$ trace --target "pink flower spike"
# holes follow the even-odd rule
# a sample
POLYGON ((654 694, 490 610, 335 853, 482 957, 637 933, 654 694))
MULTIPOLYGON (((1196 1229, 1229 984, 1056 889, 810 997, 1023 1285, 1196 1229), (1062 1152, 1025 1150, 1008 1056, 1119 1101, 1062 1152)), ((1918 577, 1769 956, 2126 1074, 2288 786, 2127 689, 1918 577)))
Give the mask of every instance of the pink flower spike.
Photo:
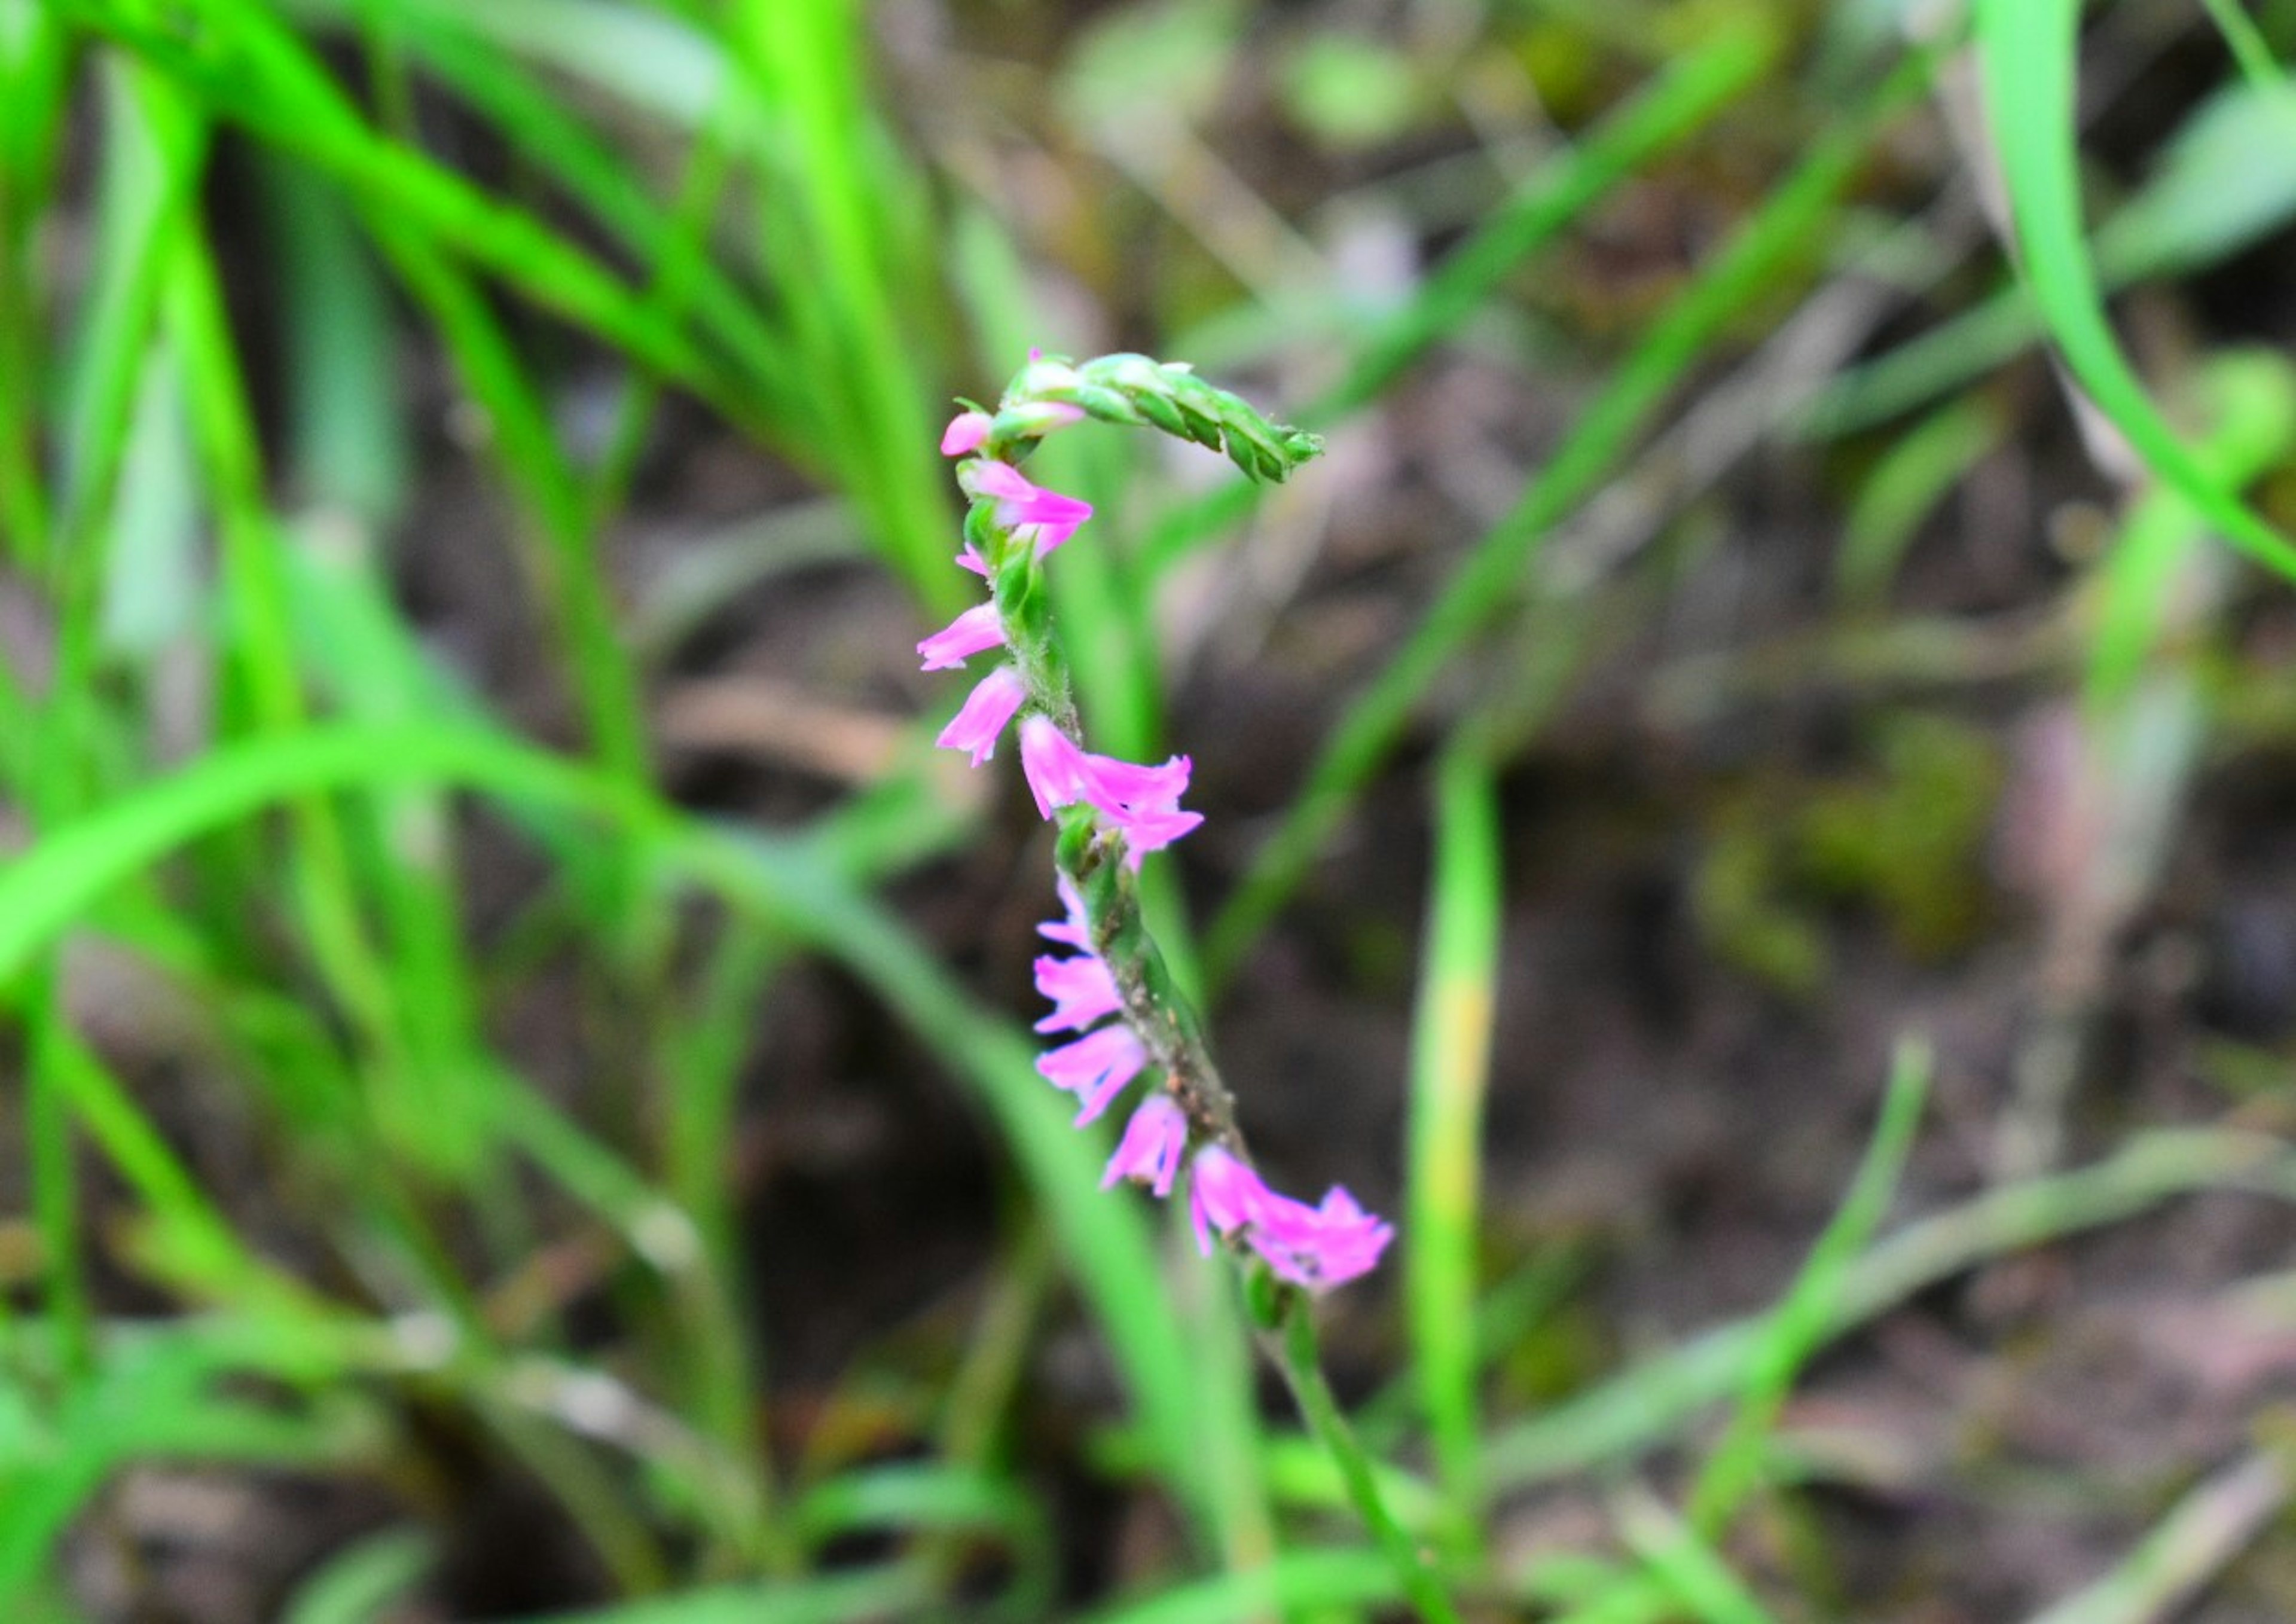
POLYGON ((976 685, 955 716, 936 740, 938 746, 971 751, 971 765, 977 767, 991 759, 996 741, 1027 697, 1026 685, 1016 670, 1009 665, 1000 665, 976 685))
POLYGON ((989 566, 973 545, 969 542, 955 560, 959 566, 986 580, 991 578, 991 571, 989 566))
POLYGON ((987 413, 968 409, 955 415, 947 425, 940 442, 940 451, 945 455, 966 455, 978 449, 986 441, 993 422, 987 413))
POLYGON ((1026 525, 1068 526, 1072 529, 1090 518, 1094 511, 1089 503, 1033 486, 1018 470, 1001 461, 988 459, 963 464, 961 482, 969 493, 995 500, 995 522, 1008 530, 1026 525))
POLYGON ((1088 955, 1066 958, 1048 955, 1040 956, 1034 963, 1035 980, 1038 993, 1056 1004, 1054 1013, 1034 1024, 1039 1034, 1064 1030, 1081 1031, 1103 1016, 1119 1011, 1122 1000, 1111 972, 1103 961, 1088 955))
POLYGON ((1093 947, 1090 924, 1075 886, 1065 873, 1055 870, 1056 890, 1064 906, 1066 917, 1062 920, 1038 925, 1038 933, 1050 940, 1090 953, 1093 947))
POLYGON ((1274 1196, 1255 1172, 1226 1150, 1214 1144, 1198 1151, 1191 1166, 1190 1213, 1201 1254, 1210 1256, 1213 1232, 1227 1237, 1252 1222, 1274 1196))
POLYGON ((961 614, 948 627, 916 644, 917 652, 924 657, 922 669, 929 671, 960 668, 970 655, 1004 644, 1004 635, 1001 619, 993 604, 981 604, 961 614))
POLYGON ((1077 1040, 1045 1053, 1037 1062, 1037 1070, 1062 1090, 1078 1095, 1082 1107, 1074 1121, 1079 1128, 1095 1120, 1146 1064, 1146 1054, 1138 1038, 1127 1025, 1116 1024, 1099 1029, 1077 1040))
POLYGON ((1136 1109, 1104 1171, 1101 1187, 1110 1188, 1121 1179, 1131 1179, 1149 1185, 1159 1199, 1168 1196, 1188 1140, 1188 1124, 1185 1112, 1169 1095, 1159 1091, 1136 1109))
POLYGON ((1021 726, 1021 753, 1024 774, 1041 816, 1050 819, 1055 808, 1070 805, 1083 798, 1087 757, 1050 718, 1039 714, 1026 718, 1021 726))

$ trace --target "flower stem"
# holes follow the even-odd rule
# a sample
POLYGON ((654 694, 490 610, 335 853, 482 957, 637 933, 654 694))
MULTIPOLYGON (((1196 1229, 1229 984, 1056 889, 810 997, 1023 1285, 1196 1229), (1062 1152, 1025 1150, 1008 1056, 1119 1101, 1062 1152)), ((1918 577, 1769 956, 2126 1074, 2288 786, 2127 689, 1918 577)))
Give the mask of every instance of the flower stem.
POLYGON ((1283 1374, 1308 1426, 1338 1468, 1349 1499, 1390 1565, 1408 1600, 1427 1624, 1459 1624, 1459 1618, 1427 1554, 1397 1521, 1382 1496, 1370 1459, 1337 1403, 1323 1372, 1310 1301, 1301 1292, 1287 1292, 1274 1330, 1262 1336, 1263 1347, 1283 1374))

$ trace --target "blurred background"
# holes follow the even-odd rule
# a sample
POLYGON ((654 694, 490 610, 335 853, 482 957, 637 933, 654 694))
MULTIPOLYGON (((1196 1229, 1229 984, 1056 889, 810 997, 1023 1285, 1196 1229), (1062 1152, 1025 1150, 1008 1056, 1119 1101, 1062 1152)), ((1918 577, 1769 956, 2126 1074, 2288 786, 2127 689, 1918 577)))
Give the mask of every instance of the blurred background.
POLYGON ((1092 742, 1131 760, 1189 753, 1204 828, 1148 867, 1145 898, 1274 1182, 1303 1194, 1341 1181, 1402 1230, 1382 1271, 1319 1305, 1326 1365, 1403 1522, 1472 1620, 2241 1621, 2296 1617, 2296 2, 1841 0, 0 0, 0 1617, 42 1624, 1378 1620, 1410 1614, 1250 1336, 1233 1277, 1137 1192, 1096 1190, 1103 1156, 1029 1063, 1052 848, 1008 759, 976 772, 931 744, 965 684, 915 670, 914 642, 972 598, 939 431, 959 396, 991 402, 1029 349, 1178 359, 1329 446, 1280 489, 1156 436, 1088 424, 1047 446, 1030 474, 1099 508, 1050 578, 1092 742))

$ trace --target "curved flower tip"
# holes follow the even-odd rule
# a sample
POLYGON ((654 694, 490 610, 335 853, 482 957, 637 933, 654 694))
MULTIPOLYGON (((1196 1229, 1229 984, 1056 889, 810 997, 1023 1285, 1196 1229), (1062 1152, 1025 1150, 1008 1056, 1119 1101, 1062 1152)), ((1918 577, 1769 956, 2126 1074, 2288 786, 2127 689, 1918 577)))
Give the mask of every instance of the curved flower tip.
POLYGON ((993 421, 987 413, 976 410, 966 410, 956 414, 947 424, 939 447, 944 455, 966 455, 976 450, 987 440, 993 421))
POLYGON ((1122 1001, 1111 973, 1103 961, 1089 954, 1066 958, 1047 955, 1037 957, 1034 964, 1034 980, 1039 993, 1055 1004, 1054 1013, 1036 1023, 1035 1029, 1041 1034, 1067 1029, 1081 1031, 1103 1016, 1118 1012, 1122 1001))
POLYGON ((1146 1054, 1138 1038, 1127 1025, 1119 1024, 1102 1028, 1076 1041, 1048 1051, 1037 1060, 1037 1070, 1060 1089, 1077 1095, 1082 1103, 1075 1125, 1081 1127, 1096 1119, 1146 1064, 1146 1054))
POLYGON ((955 562, 962 568, 980 577, 985 580, 991 578, 991 569, 976 546, 968 542, 955 562))
MULTIPOLYGON (((996 525, 1008 529, 1031 525, 1066 529, 1053 545, 1057 545, 1094 514, 1090 503, 1032 485, 1016 468, 996 459, 982 459, 960 465, 959 481, 969 495, 991 500, 996 504, 994 517, 996 525)), ((1039 553, 1050 550, 1039 537, 1039 553)))
POLYGON ((923 658, 922 670, 930 671, 960 668, 970 655, 1003 644, 1005 640, 1001 619, 994 604, 982 604, 961 613, 949 626, 915 644, 917 651, 923 658))
POLYGON ((1159 1092, 1136 1109, 1103 1175, 1102 1188, 1111 1188, 1119 1180, 1129 1179, 1149 1185, 1159 1199, 1168 1196, 1187 1144, 1188 1126, 1185 1112, 1168 1095, 1159 1092))
POLYGON ((1000 665, 976 685, 955 717, 935 741, 939 747, 969 750, 972 766, 977 767, 991 759, 996 740, 1027 698, 1026 684, 1012 666, 1000 665))

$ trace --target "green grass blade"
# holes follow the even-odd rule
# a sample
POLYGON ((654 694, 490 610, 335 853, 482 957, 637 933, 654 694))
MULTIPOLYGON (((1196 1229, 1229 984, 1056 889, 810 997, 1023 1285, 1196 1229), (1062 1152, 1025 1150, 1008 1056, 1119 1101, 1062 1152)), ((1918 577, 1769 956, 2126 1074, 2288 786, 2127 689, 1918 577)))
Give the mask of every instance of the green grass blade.
POLYGON ((1418 1003, 1414 1020, 1408 1135, 1406 1279, 1409 1325, 1445 1505, 1444 1534, 1456 1557, 1472 1558, 1480 1541, 1482 1499, 1475 1338, 1483 1110, 1488 1086, 1503 901, 1499 820, 1490 768, 1464 743, 1445 752, 1437 772, 1434 870, 1418 1003))
POLYGON ((1776 1624, 1775 1616, 1748 1589, 1709 1539, 1646 1491, 1629 1491, 1620 1504, 1618 1520, 1621 1534, 1649 1575, 1697 1624, 1776 1624))
POLYGON ((1689 1493, 1687 1521, 1700 1543, 1715 1541, 1762 1481, 1768 1436, 1800 1369, 1829 1336, 1849 1270, 1887 1212, 1926 1101, 1931 1062, 1926 1046, 1907 1039, 1898 1046, 1875 1132, 1848 1192, 1784 1298, 1765 1318, 1751 1354, 1736 1409, 1689 1493))
POLYGON ((2085 239, 2079 204, 2074 98, 2080 0, 1978 0, 1974 14, 1983 100, 2013 218, 2021 270, 2064 358, 2089 397, 2158 477, 2181 492, 2219 533, 2258 562, 2296 580, 2296 545, 2265 523, 2208 473, 2169 426, 2126 358, 2106 319, 2085 239))
POLYGON ((2179 1615, 2223 1570, 2281 1517, 2296 1490, 2296 1472, 2292 1472, 2284 1447, 2260 1448, 2204 1480, 2178 1499, 2160 1522, 2108 1574, 2034 1615, 2030 1624, 2145 1624, 2179 1615))
MULTIPOLYGON (((2216 1189, 2251 1190, 2296 1201, 2296 1162, 2278 1142, 2260 1135, 2212 1130, 2159 1130, 2140 1136, 2116 1154, 2085 1169, 2005 1185, 1916 1223, 1880 1243, 1849 1269, 1827 1314, 1824 1336, 1830 1341, 1923 1290, 1992 1258, 2138 1216, 2174 1196, 2216 1189)), ((1753 1369, 1767 1319, 1757 1316, 1697 1335, 1529 1421, 1507 1428, 1490 1439, 1485 1462, 1494 1492, 1547 1482, 1597 1464, 1636 1458, 1672 1435, 1697 1411, 1741 1390, 1753 1369)))
POLYGON ((328 1559, 311 1577, 301 1581, 284 1606, 282 1624, 381 1624, 416 1586, 438 1558, 435 1544, 426 1533, 398 1528, 365 1538, 328 1559))
POLYGON ((1277 1609, 1291 1617, 1390 1604, 1399 1600, 1395 1577, 1386 1560, 1375 1552, 1356 1550, 1308 1549, 1285 1553, 1266 1570, 1247 1573, 1231 1573, 1179 1587, 1149 1598, 1117 1603, 1087 1615, 1087 1624, 1235 1624, 1236 1620, 1260 1618, 1277 1609))

